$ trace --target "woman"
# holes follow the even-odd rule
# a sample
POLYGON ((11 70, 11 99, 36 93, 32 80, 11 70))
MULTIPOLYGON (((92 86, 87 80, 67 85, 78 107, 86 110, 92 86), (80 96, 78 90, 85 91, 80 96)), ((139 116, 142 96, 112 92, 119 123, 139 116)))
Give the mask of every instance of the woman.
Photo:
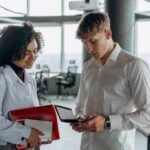
MULTIPOLYGON (((25 69, 30 69, 33 65, 37 57, 37 53, 39 52, 42 47, 42 38, 41 34, 37 32, 33 29, 32 25, 28 23, 24 23, 23 26, 10 26, 3 28, 0 34, 0 150, 16 150, 16 144, 28 144, 30 148, 35 148, 44 143, 40 141, 39 135, 43 135, 41 132, 33 128, 28 127, 16 122, 12 122, 9 118, 8 112, 11 110, 28 107, 31 107, 39 105, 37 97, 36 86, 35 80, 30 76, 27 73, 25 69)), ((49 141, 45 143, 51 143, 49 141)))

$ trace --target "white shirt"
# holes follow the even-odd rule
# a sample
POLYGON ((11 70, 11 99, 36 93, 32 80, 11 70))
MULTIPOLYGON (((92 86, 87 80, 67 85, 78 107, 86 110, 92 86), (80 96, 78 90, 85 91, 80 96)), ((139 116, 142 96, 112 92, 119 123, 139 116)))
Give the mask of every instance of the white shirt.
POLYGON ((8 112, 11 110, 28 107, 37 106, 38 104, 38 102, 36 90, 36 85, 35 80, 25 73, 25 82, 22 81, 16 74, 12 69, 11 67, 7 66, 5 68, 1 68, 0 73, 0 145, 6 145, 7 143, 8 142, 16 144, 25 144, 26 142, 22 140, 22 137, 27 138, 29 137, 31 130, 31 128, 30 128, 18 123, 14 123, 8 119, 8 112))
POLYGON ((105 65, 102 65, 100 61, 99 61, 94 58, 90 59, 85 65, 82 72, 80 86, 77 98, 76 114, 87 114, 85 115, 94 114, 99 114, 110 117, 111 125, 110 131, 105 130, 101 132, 96 133, 90 132, 84 132, 82 136, 81 150, 134 150, 135 130, 133 130, 137 127, 144 127, 150 124, 150 71, 148 65, 142 60, 133 56, 127 52, 121 49, 119 45, 117 45, 109 57, 105 65))

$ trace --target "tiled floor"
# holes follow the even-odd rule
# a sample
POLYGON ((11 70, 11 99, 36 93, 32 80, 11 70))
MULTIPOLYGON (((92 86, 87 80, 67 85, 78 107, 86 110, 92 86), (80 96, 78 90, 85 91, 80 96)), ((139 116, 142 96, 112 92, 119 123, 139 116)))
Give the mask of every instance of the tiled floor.
MULTIPOLYGON (((60 132, 60 140, 53 141, 51 144, 41 146, 41 150, 79 150, 80 148, 80 146, 81 134, 74 131, 69 124, 60 122, 59 117, 58 119, 59 126, 60 132)), ((75 104, 75 102, 74 97, 59 97, 59 99, 57 99, 57 96, 50 96, 50 97, 48 96, 46 101, 41 101, 42 106, 43 105, 47 104, 51 102, 53 104, 57 104, 68 107, 73 108, 75 104)))

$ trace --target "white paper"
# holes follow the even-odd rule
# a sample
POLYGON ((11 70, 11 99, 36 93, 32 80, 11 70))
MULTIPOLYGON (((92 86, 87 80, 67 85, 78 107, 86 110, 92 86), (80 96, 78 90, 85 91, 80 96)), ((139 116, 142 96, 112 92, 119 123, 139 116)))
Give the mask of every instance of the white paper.
POLYGON ((48 121, 37 120, 29 119, 25 119, 24 124, 25 122, 25 125, 36 129, 41 131, 44 135, 40 136, 41 140, 41 141, 45 141, 53 139, 52 138, 52 122, 48 121))

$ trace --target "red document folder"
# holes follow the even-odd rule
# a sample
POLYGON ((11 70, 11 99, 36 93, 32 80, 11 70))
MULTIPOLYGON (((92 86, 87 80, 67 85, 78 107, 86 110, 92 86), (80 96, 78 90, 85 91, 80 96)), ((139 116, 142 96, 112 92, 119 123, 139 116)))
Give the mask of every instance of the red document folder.
MULTIPOLYGON (((57 118, 54 106, 51 104, 49 105, 39 106, 27 108, 19 109, 10 111, 9 113, 10 117, 13 121, 19 121, 25 119, 31 119, 47 121, 52 121, 53 125, 52 130, 52 140, 56 140, 60 138, 58 126, 57 118)), ((21 149, 21 150, 25 149, 25 146, 21 145, 17 146, 17 149, 21 149)))

